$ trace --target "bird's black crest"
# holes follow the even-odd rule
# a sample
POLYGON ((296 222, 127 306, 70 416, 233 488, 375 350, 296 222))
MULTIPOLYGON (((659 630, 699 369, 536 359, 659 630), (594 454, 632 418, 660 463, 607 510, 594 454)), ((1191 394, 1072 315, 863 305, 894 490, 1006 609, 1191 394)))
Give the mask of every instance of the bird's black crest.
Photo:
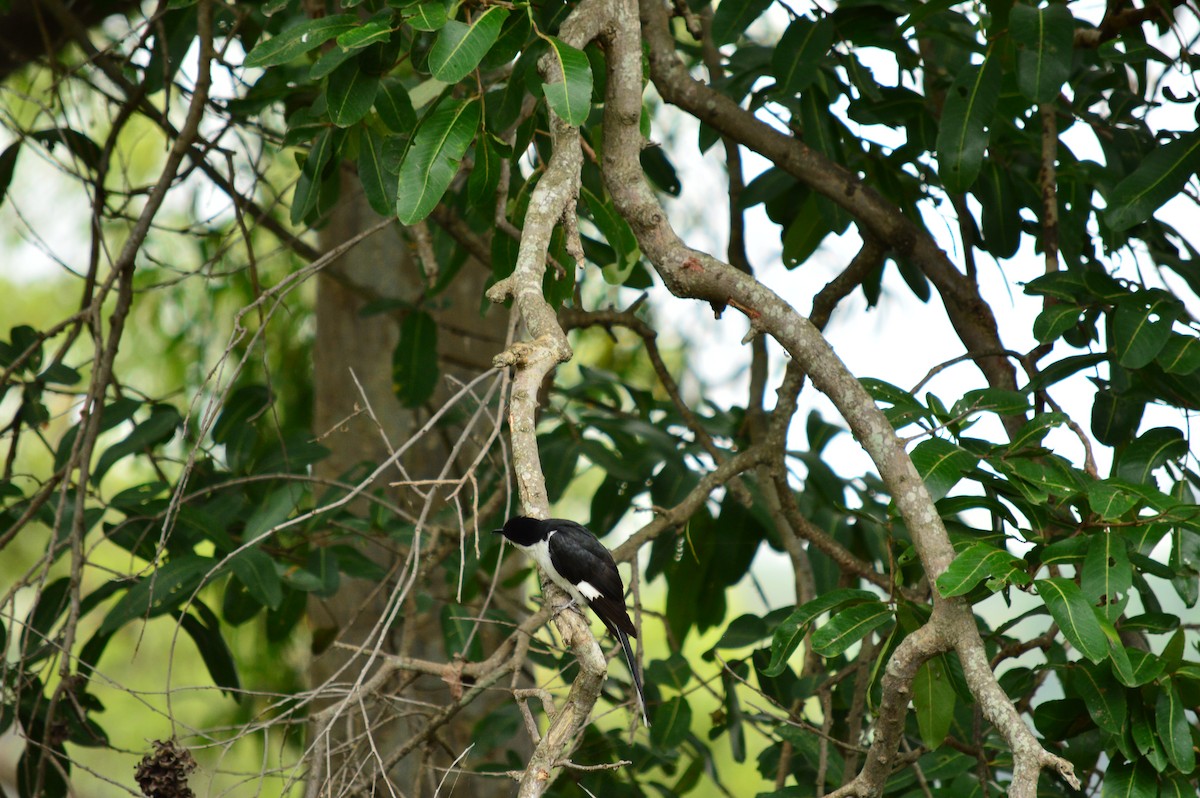
POLYGON ((514 516, 507 521, 502 529, 493 530, 494 533, 502 534, 514 543, 524 546, 528 546, 545 539, 548 534, 549 528, 548 522, 541 520, 523 516, 514 516))

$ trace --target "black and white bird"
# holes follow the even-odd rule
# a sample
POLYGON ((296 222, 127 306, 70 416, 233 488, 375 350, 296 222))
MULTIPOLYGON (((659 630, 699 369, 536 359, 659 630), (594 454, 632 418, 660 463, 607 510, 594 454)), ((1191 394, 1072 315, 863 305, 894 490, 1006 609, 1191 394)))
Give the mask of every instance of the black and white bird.
POLYGON ((612 555, 589 529, 573 521, 562 519, 541 520, 518 515, 508 520, 502 529, 495 530, 531 557, 553 582, 570 596, 573 604, 584 604, 590 607, 620 643, 637 692, 643 723, 649 726, 642 683, 629 639, 638 635, 625 606, 623 582, 612 555))

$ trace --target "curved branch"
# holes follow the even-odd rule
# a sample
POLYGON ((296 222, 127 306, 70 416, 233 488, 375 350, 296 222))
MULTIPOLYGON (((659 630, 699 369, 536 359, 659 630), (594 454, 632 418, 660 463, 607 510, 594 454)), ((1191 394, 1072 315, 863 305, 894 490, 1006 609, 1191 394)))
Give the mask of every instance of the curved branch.
MULTIPOLYGON (((905 217, 899 209, 845 168, 821 155, 800 141, 765 124, 728 97, 693 79, 677 56, 664 5, 656 0, 641 0, 642 29, 648 46, 651 79, 665 101, 676 105, 722 134, 742 143, 775 163, 778 167, 851 213, 869 234, 918 265, 938 290, 952 324, 969 352, 993 352, 1003 349, 994 316, 974 285, 953 264, 928 233, 905 217)), ((1007 359, 993 355, 978 358, 979 366, 992 387, 1016 389, 1015 369, 1007 359)), ((1006 422, 1019 426, 1020 420, 1006 422)))
MULTIPOLYGON (((616 12, 615 26, 605 39, 608 73, 605 109, 603 175, 617 211, 630 223, 641 247, 673 295, 735 306, 751 320, 749 338, 763 331, 777 340, 807 373, 815 386, 829 397, 875 465, 911 535, 925 573, 932 583, 949 565, 955 556, 946 529, 920 476, 888 420, 814 326, 776 293, 728 264, 685 245, 671 227, 640 167, 641 45, 638 37, 636 0, 611 0, 616 12)), ((934 593, 932 619, 894 654, 888 665, 895 709, 881 718, 863 772, 869 778, 889 768, 898 748, 912 680, 920 664, 934 654, 953 646, 972 674, 972 690, 1011 748, 1023 783, 1013 782, 1013 795, 1032 795, 1041 768, 1051 763, 1068 780, 1074 779, 1070 764, 1042 750, 991 672, 970 606, 960 599, 944 599, 934 593)), ((847 185, 850 203, 865 196, 863 210, 879 212, 882 199, 855 183, 847 185)), ((657 0, 642 0, 648 30, 656 30, 655 20, 666 16, 657 0)), ((652 74, 663 67, 662 41, 651 45, 652 74)), ((841 170, 828 162, 812 160, 809 166, 833 173, 841 170)), ((720 102, 710 96, 707 111, 695 109, 705 119, 720 102)), ((923 239, 907 243, 914 252, 923 239)), ((934 253, 948 266, 943 254, 934 247, 934 253)), ((986 333, 987 324, 970 330, 986 333)), ((672 48, 670 59, 681 70, 672 48)), ((735 106, 727 113, 745 113, 735 106)), ((1014 376, 1004 360, 1009 380, 1014 376)))

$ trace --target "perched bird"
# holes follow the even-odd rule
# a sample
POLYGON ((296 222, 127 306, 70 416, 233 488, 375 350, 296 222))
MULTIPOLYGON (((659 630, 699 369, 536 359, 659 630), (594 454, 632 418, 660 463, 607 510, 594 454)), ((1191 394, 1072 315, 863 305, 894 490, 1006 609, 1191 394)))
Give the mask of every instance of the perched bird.
POLYGON ((636 637, 636 631, 625 606, 623 582, 611 554, 589 529, 573 521, 562 519, 541 520, 517 515, 508 520, 502 529, 495 530, 525 552, 537 563, 550 579, 570 596, 573 604, 587 604, 621 644, 638 696, 643 722, 649 728, 642 682, 638 672, 629 638, 636 637))

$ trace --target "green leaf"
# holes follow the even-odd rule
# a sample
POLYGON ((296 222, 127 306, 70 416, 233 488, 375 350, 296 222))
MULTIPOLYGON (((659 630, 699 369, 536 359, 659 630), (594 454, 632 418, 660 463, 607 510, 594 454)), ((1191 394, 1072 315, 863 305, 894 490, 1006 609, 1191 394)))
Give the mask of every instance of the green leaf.
POLYGON ((457 83, 475 69, 497 40, 503 23, 510 13, 508 9, 498 6, 493 6, 469 24, 450 19, 441 28, 429 53, 429 68, 434 77, 447 83, 457 83))
POLYGON ((1019 574, 1021 578, 1013 580, 1024 583, 1028 581, 1028 577, 1023 571, 1024 561, 1004 550, 983 542, 977 542, 970 545, 958 555, 947 569, 936 580, 937 587, 942 596, 948 598, 965 594, 985 579, 1008 579, 1010 575, 1019 574))
POLYGON ((52 149, 59 145, 65 146, 76 159, 93 171, 98 170, 104 158, 102 149, 91 137, 79 131, 69 128, 50 128, 30 133, 30 138, 40 142, 52 149))
POLYGON ((912 686, 912 699, 922 741, 928 750, 935 750, 940 747, 949 732, 954 715, 956 699, 956 693, 947 675, 942 655, 929 660, 921 666, 917 673, 912 686))
POLYGON ((1104 773, 1100 798, 1158 798, 1158 791, 1153 770, 1145 760, 1140 759, 1135 763, 1111 761, 1104 773))
POLYGON ((180 619, 182 627, 194 641, 200 654, 213 681, 223 692, 241 703, 240 682, 233 657, 224 638, 220 632, 218 619, 208 610, 208 624, 186 612, 180 619))
POLYGON ((969 66, 961 71, 947 92, 937 138, 938 172, 946 191, 953 193, 965 192, 971 187, 982 165, 989 138, 989 128, 999 95, 1002 69, 998 57, 994 57, 990 47, 983 64, 969 66))
POLYGON ((97 462, 92 472, 91 481, 93 485, 98 485, 111 467, 125 457, 141 453, 152 447, 170 440, 182 423, 182 418, 177 410, 171 405, 160 404, 152 407, 148 420, 138 423, 126 438, 105 450, 97 462))
POLYGON ((641 254, 636 238, 631 228, 624 218, 618 214, 610 201, 603 200, 583 186, 580 190, 580 197, 584 202, 592 219, 614 252, 615 262, 597 264, 602 268, 605 281, 613 285, 621 285, 629 277, 641 254))
POLYGON ((1053 304, 1043 310, 1034 321, 1032 332, 1040 343, 1049 343, 1060 337, 1063 333, 1077 325, 1083 312, 1082 308, 1073 305, 1053 304))
POLYGON ((229 564, 235 576, 244 586, 249 594, 260 604, 278 610, 283 598, 283 587, 274 562, 271 557, 264 552, 257 546, 249 546, 241 551, 230 560, 229 564))
POLYGON ((590 112, 593 80, 590 63, 583 52, 551 36, 548 40, 555 55, 550 81, 542 84, 542 90, 551 109, 558 117, 574 127, 579 127, 586 121, 590 112))
POLYGON ((1040 448, 1043 440, 1050 430, 1063 425, 1068 421, 1066 415, 1060 412, 1055 411, 1046 413, 1039 413, 1023 425, 1011 439, 1007 448, 1010 453, 1016 453, 1028 448, 1040 448))
MULTIPOLYGON (((833 43, 834 25, 830 17, 822 16, 815 21, 805 16, 794 19, 780 39, 772 57, 772 72, 777 82, 778 89, 788 95, 798 95, 807 88, 817 76, 820 65, 833 43)), ((722 0, 723 6, 727 0, 722 0)))
POLYGON ((337 45, 344 50, 349 51, 361 49, 372 45, 389 41, 393 32, 393 28, 389 19, 371 19, 352 30, 337 36, 337 45))
POLYGON ((717 6, 713 15, 711 27, 713 42, 718 46, 734 42, 771 4, 772 0, 723 0, 717 6))
POLYGON ((361 120, 373 106, 379 85, 379 76, 362 71, 359 58, 353 58, 342 64, 329 75, 326 93, 328 112, 331 121, 339 127, 347 127, 361 120))
POLYGON ((1103 611, 1110 621, 1115 621, 1123 610, 1128 592, 1132 586, 1132 567, 1129 560, 1125 540, 1108 529, 1092 536, 1081 572, 1081 590, 1085 598, 1103 611))
POLYGON ((891 621, 894 616, 893 611, 883 602, 876 601, 853 606, 834 615, 812 635, 812 645, 815 652, 825 657, 836 657, 875 629, 891 621))
POLYGON ((357 27, 359 22, 355 15, 343 14, 309 20, 286 30, 268 40, 260 42, 246 57, 243 63, 244 67, 267 67, 283 64, 302 54, 318 47, 325 42, 357 27))
POLYGON ((1124 298, 1118 302, 1114 318, 1111 345, 1120 365, 1132 369, 1142 368, 1152 362, 1162 350, 1171 334, 1171 327, 1176 315, 1174 298, 1166 296, 1148 298, 1137 294, 1124 298))
POLYGON ((192 595, 215 564, 212 558, 191 554, 172 559, 159 567, 150 575, 140 578, 109 611, 95 634, 102 635, 114 632, 130 621, 151 618, 173 611, 192 595))
POLYGON ((410 225, 427 217, 440 200, 453 179, 479 125, 481 110, 478 100, 465 102, 447 101, 441 104, 421 122, 400 166, 399 173, 396 213, 402 224, 410 225))
POLYGON ((1141 501, 1140 495, 1130 489, 1129 485, 1120 480, 1111 479, 1088 484, 1086 491, 1089 504, 1094 511, 1107 521, 1117 520, 1141 501))
POLYGON ((1181 431, 1172 427, 1158 427, 1145 432, 1120 452, 1113 470, 1115 475, 1136 485, 1142 484, 1154 487, 1152 472, 1170 461, 1177 461, 1186 456, 1188 452, 1188 446, 1181 431))
POLYGON ((783 260, 786 268, 791 269, 806 262, 818 248, 831 231, 830 225, 821 213, 817 195, 810 191, 794 219, 788 224, 783 240, 783 260))
POLYGON ((1185 707, 1173 679, 1169 678, 1162 683, 1156 704, 1155 715, 1158 734, 1165 746, 1167 756, 1171 763, 1183 774, 1189 774, 1196 768, 1196 759, 1189 722, 1185 713, 1185 707))
POLYGON ((975 467, 978 457, 948 441, 937 438, 930 438, 918 444, 911 453, 911 458, 934 501, 941 499, 962 479, 966 472, 975 467))
POLYGON ((1113 679, 1107 667, 1084 662, 1077 665, 1071 669, 1071 684, 1083 699, 1093 720, 1098 727, 1112 734, 1119 735, 1124 731, 1128 714, 1128 707, 1125 689, 1113 679))
POLYGON ((70 577, 62 577, 47 585, 36 598, 36 604, 26 619, 23 635, 21 655, 23 660, 30 663, 41 658, 36 652, 43 651, 47 653, 53 651, 53 646, 46 647, 51 641, 51 630, 59 618, 66 610, 69 604, 70 577))
POLYGON ((1180 193, 1188 180, 1200 167, 1200 131, 1194 130, 1183 134, 1177 140, 1153 149, 1135 170, 1113 189, 1103 218, 1111 229, 1119 232, 1145 221, 1162 205, 1180 193))
POLYGON ((1075 23, 1071 13, 1065 5, 1053 4, 1041 8, 1017 4, 1012 7, 1010 19, 1010 34, 1019 47, 1017 66, 1017 86, 1025 97, 1035 103, 1046 103, 1056 101, 1060 89, 1070 74, 1075 23))
POLYGON ((668 700, 655 709, 650 734, 651 741, 656 748, 668 750, 677 748, 689 736, 692 719, 692 709, 684 696, 677 696, 668 700))
POLYGON ((805 636, 809 624, 824 613, 849 605, 865 602, 877 602, 878 596, 870 591, 848 588, 840 588, 828 592, 800 606, 779 625, 774 632, 771 650, 771 661, 763 673, 770 677, 778 676, 786 668, 787 662, 805 636))
POLYGON ((291 482, 271 492, 257 509, 253 511, 247 520, 242 535, 244 542, 256 541, 289 517, 303 497, 305 492, 302 484, 291 482))
POLYGON ((368 202, 374 210, 382 216, 388 216, 395 206, 397 185, 397 176, 387 171, 385 164, 385 141, 373 128, 364 127, 360 139, 358 166, 359 178, 368 202))
POLYGON ((405 11, 412 14, 406 20, 411 27, 417 30, 430 32, 439 30, 447 24, 448 18, 445 3, 440 0, 433 0, 429 2, 425 2, 411 7, 405 11))
POLYGON ((1172 333, 1155 359, 1167 374, 1189 375, 1200 368, 1200 338, 1172 333))
POLYGON ((1145 401, 1128 395, 1110 390, 1098 390, 1094 400, 1091 421, 1091 428, 1093 433, 1101 443, 1112 446, 1118 446, 1127 443, 1139 426, 1145 407, 1145 401))
POLYGON ((5 199, 13 177, 18 156, 20 151, 21 141, 19 140, 6 148, 0 155, 0 206, 2 206, 5 199))
POLYGON ((481 135, 476 142, 474 163, 468 180, 467 193, 469 204, 476 205, 494 203, 502 165, 504 161, 490 135, 481 135))
POLYGON ((432 395, 436 387, 439 375, 437 356, 437 325, 431 315, 424 311, 417 310, 409 313, 401 324, 400 335, 393 357, 393 380, 396 394, 404 407, 417 407, 426 402, 432 395))
POLYGON ((384 124, 393 132, 407 135, 416 127, 417 119, 410 96, 401 82, 393 77, 382 81, 375 99, 375 108, 384 124))
POLYGON ((1107 639, 1092 608, 1078 587, 1071 579, 1055 577, 1035 581, 1035 585, 1050 613, 1070 643, 1092 662, 1098 663, 1108 657, 1108 646, 1107 639))

